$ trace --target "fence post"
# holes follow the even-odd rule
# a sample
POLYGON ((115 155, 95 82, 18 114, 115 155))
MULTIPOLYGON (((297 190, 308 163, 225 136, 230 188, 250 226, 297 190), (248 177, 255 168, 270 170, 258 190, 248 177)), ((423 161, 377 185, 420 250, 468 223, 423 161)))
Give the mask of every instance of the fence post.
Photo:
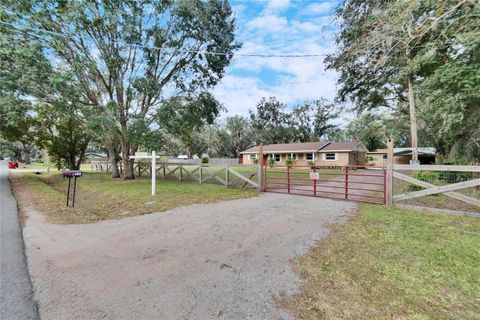
POLYGON ((162 166, 163 176, 164 181, 166 177, 166 163, 163 163, 162 166))
MULTIPOLYGON (((315 179, 313 179, 314 187, 314 191, 313 189, 314 193, 314 196, 316 196, 317 192, 317 180, 315 179)), ((314 173, 316 172, 316 168, 314 167, 313 171, 314 173)))
POLYGON ((179 164, 180 179, 180 182, 182 182, 183 178, 183 174, 182 169, 183 171, 182 164, 179 164))
POLYGON ((393 174, 393 163, 394 153, 393 148, 394 144, 393 139, 391 136, 388 140, 387 145, 387 152, 386 183, 387 183, 386 188, 386 205, 392 206, 393 202, 393 181, 394 183, 393 174))
POLYGON ((263 144, 260 144, 259 146, 258 157, 258 181, 259 189, 260 191, 264 191, 266 186, 265 185, 265 178, 263 167, 264 169, 264 163, 263 148, 263 144))
POLYGON ((138 176, 141 177, 141 172, 142 174, 141 169, 141 162, 138 162, 137 164, 138 172, 138 176))
POLYGON ((152 192, 152 196, 155 195, 156 191, 156 177, 155 173, 156 161, 156 152, 154 151, 151 152, 152 157, 151 168, 152 175, 151 176, 152 181, 151 182, 152 192))
POLYGON ((348 197, 348 186, 349 170, 348 166, 345 166, 345 198, 347 201, 348 197))
POLYGON ((288 189, 288 193, 290 193, 291 186, 290 185, 290 166, 287 166, 287 181, 288 189))
POLYGON ((199 167, 199 184, 202 184, 202 164, 200 164, 199 167))
POLYGON ((225 186, 228 187, 229 181, 229 166, 227 163, 225 166, 225 186))

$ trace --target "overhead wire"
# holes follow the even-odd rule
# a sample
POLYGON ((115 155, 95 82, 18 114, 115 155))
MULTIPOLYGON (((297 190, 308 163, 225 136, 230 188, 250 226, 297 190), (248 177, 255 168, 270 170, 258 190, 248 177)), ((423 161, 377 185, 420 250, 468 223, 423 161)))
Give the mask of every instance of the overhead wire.
MULTIPOLYGON (((239 57, 248 57, 271 58, 304 58, 325 57, 329 55, 327 54, 314 53, 308 54, 268 54, 246 53, 233 53, 219 52, 200 50, 181 50, 177 52, 187 53, 191 53, 207 55, 224 56, 231 55, 239 57)), ((0 24, 6 25, 10 26, 13 30, 23 32, 35 31, 41 33, 51 34, 52 35, 69 39, 73 39, 75 35, 70 35, 56 32, 52 31, 29 26, 25 27, 26 26, 19 27, 12 23, 0 20, 0 24)), ((130 43, 117 43, 120 45, 155 50, 162 50, 166 48, 154 46, 130 43)), ((26 33, 27 36, 31 34, 26 33)))

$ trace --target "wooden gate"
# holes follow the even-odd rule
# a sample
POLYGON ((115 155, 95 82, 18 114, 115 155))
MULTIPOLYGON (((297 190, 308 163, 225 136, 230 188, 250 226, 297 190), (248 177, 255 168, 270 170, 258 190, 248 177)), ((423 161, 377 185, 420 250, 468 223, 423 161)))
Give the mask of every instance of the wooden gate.
POLYGON ((279 166, 265 166, 265 178, 264 191, 326 198, 379 204, 385 204, 386 200, 386 169, 382 167, 344 166, 279 166))

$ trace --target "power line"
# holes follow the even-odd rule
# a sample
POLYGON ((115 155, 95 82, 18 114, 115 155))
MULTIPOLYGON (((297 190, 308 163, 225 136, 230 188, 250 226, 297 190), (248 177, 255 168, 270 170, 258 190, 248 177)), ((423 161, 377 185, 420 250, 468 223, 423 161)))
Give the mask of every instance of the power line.
MULTIPOLYGON (((198 50, 183 50, 178 52, 187 53, 192 53, 208 55, 223 56, 231 55, 243 57, 275 58, 303 58, 324 57, 329 54, 320 54, 316 53, 310 54, 261 54, 251 53, 253 54, 245 53, 233 53, 217 52, 198 50)), ((0 24, 6 25, 12 28, 14 31, 25 32, 26 35, 33 36, 27 33, 30 31, 35 31, 41 33, 51 34, 52 35, 69 39, 74 37, 73 35, 69 35, 51 31, 34 27, 24 27, 20 28, 11 23, 4 21, 0 20, 0 24)), ((121 45, 140 48, 156 50, 161 50, 166 48, 159 47, 128 43, 118 43, 121 45)))

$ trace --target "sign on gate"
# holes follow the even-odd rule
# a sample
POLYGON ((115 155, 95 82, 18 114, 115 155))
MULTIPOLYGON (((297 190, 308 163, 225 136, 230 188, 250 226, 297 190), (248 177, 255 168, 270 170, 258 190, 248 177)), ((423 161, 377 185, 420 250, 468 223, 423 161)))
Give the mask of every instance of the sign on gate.
POLYGON ((310 172, 310 180, 319 180, 320 178, 320 176, 318 172, 310 172))

